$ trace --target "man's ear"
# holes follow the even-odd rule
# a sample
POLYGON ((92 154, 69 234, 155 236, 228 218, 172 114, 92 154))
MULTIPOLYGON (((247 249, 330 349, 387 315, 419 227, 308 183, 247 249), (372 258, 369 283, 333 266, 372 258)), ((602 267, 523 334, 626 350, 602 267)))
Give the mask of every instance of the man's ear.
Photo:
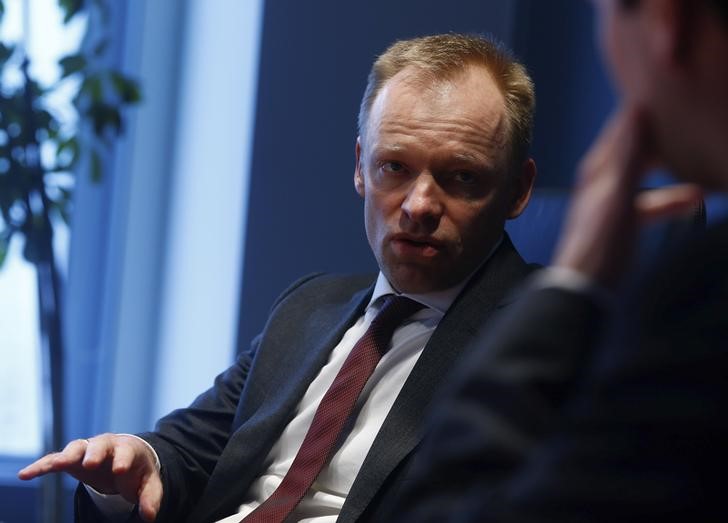
POLYGON ((355 158, 356 160, 354 178, 354 183, 356 191, 361 197, 365 197, 365 187, 363 174, 362 169, 362 161, 361 138, 357 137, 355 148, 355 158))
POLYGON ((532 158, 528 158, 522 165, 514 184, 513 188, 513 192, 510 209, 507 218, 512 219, 518 217, 527 206, 531 196, 537 172, 536 164, 532 158))

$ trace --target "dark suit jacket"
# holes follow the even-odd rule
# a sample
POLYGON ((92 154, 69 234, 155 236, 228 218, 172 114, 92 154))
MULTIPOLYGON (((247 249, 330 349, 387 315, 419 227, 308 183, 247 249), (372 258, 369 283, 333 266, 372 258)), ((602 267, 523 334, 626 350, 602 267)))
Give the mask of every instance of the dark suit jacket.
POLYGON ((711 229, 680 249, 651 271, 652 277, 629 298, 620 302, 614 316, 625 321, 609 321, 589 297, 556 289, 532 290, 506 313, 451 382, 457 382, 436 412, 429 441, 424 444, 418 477, 393 512, 393 521, 525 522, 728 521, 728 505, 725 501, 728 465, 728 222, 711 229), (498 376, 493 373, 493 361, 508 361, 498 376))
MULTIPOLYGON (((316 275, 300 280, 285 292, 274 305, 264 330, 230 368, 217 377, 213 387, 198 397, 188 408, 176 411, 161 420, 155 432, 143 435, 155 448, 162 464, 164 499, 158 522, 210 522, 234 513, 252 482, 261 473, 264 459, 294 414, 296 406, 342 336, 364 311, 372 292, 374 277, 348 277, 316 275)), ((422 436, 421 419, 440 383, 467 343, 474 339, 493 313, 507 303, 506 293, 532 270, 516 252, 507 236, 503 243, 472 279, 439 324, 410 375, 377 436, 344 504, 339 521, 375 520, 379 511, 393 499, 405 478, 422 436)), ((78 521, 99 521, 98 513, 79 488, 76 505, 78 521)))

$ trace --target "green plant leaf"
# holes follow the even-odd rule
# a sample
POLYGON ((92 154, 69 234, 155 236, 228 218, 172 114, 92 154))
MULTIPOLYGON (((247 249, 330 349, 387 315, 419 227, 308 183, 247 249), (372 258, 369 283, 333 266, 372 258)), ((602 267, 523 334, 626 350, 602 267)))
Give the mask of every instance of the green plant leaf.
MULTIPOLYGON (((15 51, 15 47, 13 46, 6 45, 0 42, 0 65, 4 65, 11 56, 12 56, 15 51)), ((0 19, 3 17, 0 13, 0 19)))
MULTIPOLYGON (((107 55, 114 44, 106 27, 95 27, 92 32, 86 27, 86 45, 59 60, 62 80, 49 87, 44 87, 34 79, 31 66, 22 68, 21 82, 18 86, 7 85, 0 79, 0 216, 0 235, 8 231, 6 239, 17 232, 27 238, 23 255, 34 264, 48 257, 47 237, 49 224, 27 209, 28 192, 43 192, 50 197, 51 212, 68 221, 73 212, 72 185, 68 181, 80 159, 87 160, 90 179, 98 182, 104 174, 106 153, 110 151, 114 138, 123 131, 123 111, 126 106, 138 103, 143 96, 138 82, 113 69, 99 67, 96 62, 107 55), (72 125, 63 118, 63 113, 49 111, 43 96, 54 93, 69 76, 82 81, 73 101, 79 123, 72 125), (49 143, 55 145, 55 158, 43 156, 43 162, 39 164, 38 147, 49 143), (51 173, 64 173, 59 176, 51 173)), ((87 12, 95 25, 107 26, 119 0, 56 0, 66 23, 87 12)), ((0 73, 5 64, 18 58, 19 50, 12 44, 0 42, 0 73)), ((0 19, 5 11, 6 0, 0 0, 0 19)))
POLYGON ((81 54, 77 54, 64 57, 58 61, 62 69, 62 73, 61 77, 65 78, 71 75, 83 71, 87 66, 87 62, 86 57, 81 54))
POLYGON ((93 124, 94 134, 99 137, 103 137, 105 130, 110 129, 114 135, 120 134, 122 127, 121 115, 117 107, 106 103, 98 103, 91 106, 87 112, 93 124))
POLYGON ((59 0, 59 5, 63 10, 65 14, 64 17, 64 24, 69 22, 77 13, 83 9, 85 4, 84 0, 59 0))
POLYGON ((138 103, 141 99, 141 92, 138 83, 131 79, 117 72, 111 72, 111 78, 112 86, 123 102, 127 104, 131 104, 138 103))
POLYGON ((89 97, 92 102, 100 102, 103 98, 103 87, 101 79, 97 74, 92 76, 88 76, 83 82, 79 91, 79 97, 85 95, 89 97))

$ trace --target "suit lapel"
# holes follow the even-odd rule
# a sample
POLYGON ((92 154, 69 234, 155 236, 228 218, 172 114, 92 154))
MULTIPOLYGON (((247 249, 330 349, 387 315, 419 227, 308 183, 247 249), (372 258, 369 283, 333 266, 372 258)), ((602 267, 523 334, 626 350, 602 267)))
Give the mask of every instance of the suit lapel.
POLYGON ((295 409, 312 381, 328 359, 331 352, 346 331, 363 313, 372 291, 371 287, 355 294, 348 303, 319 307, 312 313, 306 304, 292 304, 282 315, 282 320, 292 325, 305 324, 305 329, 279 329, 269 324, 265 330, 288 333, 284 338, 275 340, 276 349, 262 346, 246 387, 247 398, 240 399, 250 415, 231 437, 222 454, 200 501, 187 521, 194 522, 210 521, 230 514, 239 506, 242 496, 260 473, 262 464, 270 449, 295 413, 295 409), (292 318, 297 312, 306 311, 307 321, 292 318))
POLYGON ((506 235, 502 244, 476 275, 450 308, 439 324, 412 371, 377 436, 348 495, 338 521, 355 521, 364 511, 378 492, 389 475, 422 439, 421 425, 428 407, 441 382, 460 355, 481 329, 494 311, 506 305, 505 299, 507 292, 520 282, 530 270, 506 235))

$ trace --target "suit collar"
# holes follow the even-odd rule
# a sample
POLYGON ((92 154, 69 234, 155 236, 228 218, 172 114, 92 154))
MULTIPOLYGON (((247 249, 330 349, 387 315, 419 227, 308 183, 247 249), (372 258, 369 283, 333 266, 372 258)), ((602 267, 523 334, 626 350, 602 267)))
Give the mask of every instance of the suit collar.
POLYGON ((376 438, 348 495, 338 521, 353 521, 360 517, 378 493, 391 473, 418 445, 423 435, 421 425, 428 407, 445 376, 495 311, 508 303, 507 293, 525 277, 529 269, 506 235, 498 249, 473 277, 440 322, 410 375, 376 438))
MULTIPOLYGON (((325 364, 331 352, 349 327, 362 315, 371 296, 373 285, 354 293, 348 302, 316 306, 313 314, 305 304, 290 304, 282 314, 272 315, 272 321, 297 322, 289 316, 297 311, 306 311, 308 326, 305 335, 281 342, 292 348, 288 358, 279 358, 279 351, 266 351, 262 345, 248 381, 265 384, 264 389, 247 389, 248 397, 242 398, 240 403, 250 407, 243 416, 246 420, 231 437, 220 457, 199 504, 187 521, 200 522, 218 519, 227 515, 239 505, 241 493, 246 491, 261 469, 263 460, 269 452, 271 447, 295 413, 295 409, 310 383, 325 364), (322 341, 320 333, 328 333, 322 341)), ((266 329, 276 332, 285 331, 269 324, 266 329)))
MULTIPOLYGON (((289 358, 281 359, 277 351, 267 351, 261 346, 259 356, 249 378, 250 383, 265 383, 264 389, 248 387, 249 396, 240 401, 250 407, 243 417, 247 420, 231 438, 219 460, 198 506, 187 521, 202 522, 225 516, 239 505, 241 492, 245 492, 261 469, 262 461, 295 412, 296 405, 345 332, 365 310, 372 297, 373 285, 358 292, 347 302, 316 306, 312 315, 310 303, 290 303, 282 314, 272 314, 271 322, 308 322, 307 333, 292 340, 277 341, 296 349, 289 358), (306 320, 294 317, 297 310, 306 311, 306 320), (322 332, 330 334, 322 341, 320 336, 322 332)), ((422 437, 420 426, 426 410, 439 384, 456 359, 493 311, 500 307, 507 290, 523 278, 528 268, 505 235, 503 241, 491 257, 470 280, 444 316, 410 375, 372 446, 345 502, 339 521, 353 521, 359 517, 378 493, 390 474, 419 443, 422 437)), ((268 324, 267 329, 274 333, 287 330, 274 324, 268 324)))

